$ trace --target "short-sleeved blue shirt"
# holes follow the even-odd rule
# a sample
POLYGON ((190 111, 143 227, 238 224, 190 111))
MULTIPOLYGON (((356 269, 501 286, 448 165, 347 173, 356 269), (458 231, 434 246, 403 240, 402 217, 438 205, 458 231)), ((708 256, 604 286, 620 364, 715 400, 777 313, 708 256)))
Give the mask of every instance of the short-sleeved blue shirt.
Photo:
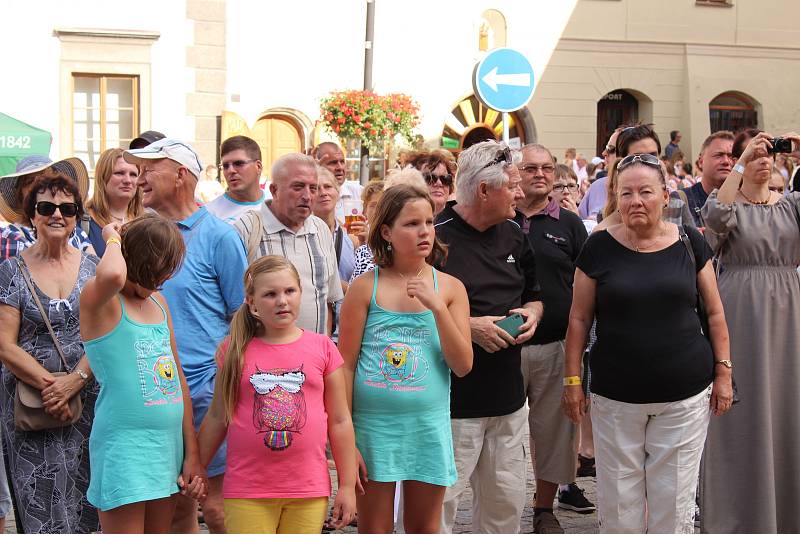
POLYGON ((217 368, 215 357, 217 346, 228 333, 230 319, 244 300, 243 277, 247 264, 243 243, 232 226, 211 215, 205 208, 201 207, 188 218, 177 223, 186 244, 186 254, 183 265, 176 275, 165 283, 162 292, 169 305, 180 360, 191 393, 213 379, 217 368))

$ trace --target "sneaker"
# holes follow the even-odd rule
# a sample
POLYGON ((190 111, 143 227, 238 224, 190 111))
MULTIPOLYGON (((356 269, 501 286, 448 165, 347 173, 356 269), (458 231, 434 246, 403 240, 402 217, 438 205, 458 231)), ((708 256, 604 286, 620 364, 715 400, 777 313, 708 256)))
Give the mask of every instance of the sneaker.
POLYGON ((552 512, 543 512, 533 517, 533 534, 564 534, 564 530, 552 512))
POLYGON ((578 513, 585 514, 591 513, 596 510, 596 506, 587 499, 584 495, 584 490, 580 489, 575 483, 570 483, 567 491, 559 491, 557 499, 558 507, 560 508, 574 511, 578 513))
POLYGON ((585 457, 579 454, 578 456, 579 464, 576 474, 577 477, 596 477, 596 472, 595 459, 591 458, 585 457))

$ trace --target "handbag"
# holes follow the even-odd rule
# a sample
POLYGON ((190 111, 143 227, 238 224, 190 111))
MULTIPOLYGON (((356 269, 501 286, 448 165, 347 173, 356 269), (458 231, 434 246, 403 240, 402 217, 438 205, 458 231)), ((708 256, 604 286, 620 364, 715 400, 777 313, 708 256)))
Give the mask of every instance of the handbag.
MULTIPOLYGON (((696 282, 697 299, 696 308, 700 321, 703 334, 711 344, 709 324, 707 311, 703 300, 699 286, 697 286, 697 277, 696 282)), ((680 239, 684 245, 688 253, 695 271, 696 271, 696 257, 692 246, 688 236, 685 231, 683 225, 678 225, 680 239)), ((735 380, 732 375, 732 381, 733 397, 732 404, 737 404, 740 400, 735 380)))
MULTIPOLYGON (((69 401, 69 407, 72 413, 72 419, 64 421, 56 418, 45 411, 40 390, 24 381, 17 379, 14 402, 14 413, 15 427, 22 431, 36 431, 72 425, 80 418, 83 406, 80 394, 73 395, 69 401)), ((52 372, 52 376, 63 376, 69 373, 69 367, 61 347, 50 322, 49 318, 38 297, 24 261, 17 256, 18 265, 28 288, 47 328, 66 371, 67 372, 52 372)))

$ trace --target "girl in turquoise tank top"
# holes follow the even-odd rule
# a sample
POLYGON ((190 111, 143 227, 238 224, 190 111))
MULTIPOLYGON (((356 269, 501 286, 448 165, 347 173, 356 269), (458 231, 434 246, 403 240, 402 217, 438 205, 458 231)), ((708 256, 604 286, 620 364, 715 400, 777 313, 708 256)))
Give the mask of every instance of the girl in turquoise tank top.
POLYGON ((146 215, 120 228, 114 222, 102 230, 108 249, 96 269, 96 276, 87 283, 81 294, 81 333, 90 365, 100 387, 89 444, 91 476, 87 498, 100 512, 101 525, 105 532, 116 532, 124 526, 125 532, 168 533, 175 507, 175 494, 180 492, 193 498, 205 498, 205 473, 200 464, 189 393, 177 354, 167 304, 155 290, 179 268, 183 260, 185 248, 180 232, 172 222, 155 215, 146 215))
POLYGON ((364 494, 357 497, 359 526, 370 532, 392 532, 395 483, 402 481, 404 497, 404 525, 407 532, 438 531, 445 489, 456 481, 450 421, 450 371, 462 377, 471 370, 473 358, 469 322, 469 306, 465 288, 456 278, 434 270, 430 264, 444 259, 445 251, 435 238, 433 223, 433 203, 427 192, 410 185, 397 185, 386 190, 379 201, 369 236, 369 245, 374 254, 375 270, 356 279, 348 290, 341 311, 339 348, 344 359, 359 458, 359 471, 364 494))

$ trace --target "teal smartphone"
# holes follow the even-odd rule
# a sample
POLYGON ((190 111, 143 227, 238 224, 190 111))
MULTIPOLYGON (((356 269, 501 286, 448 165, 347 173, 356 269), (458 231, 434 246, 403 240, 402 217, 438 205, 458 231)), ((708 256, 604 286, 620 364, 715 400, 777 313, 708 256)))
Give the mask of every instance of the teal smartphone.
POLYGON ((522 315, 518 313, 514 313, 502 319, 495 321, 495 324, 514 338, 521 334, 520 333, 519 328, 524 324, 525 320, 522 315))

